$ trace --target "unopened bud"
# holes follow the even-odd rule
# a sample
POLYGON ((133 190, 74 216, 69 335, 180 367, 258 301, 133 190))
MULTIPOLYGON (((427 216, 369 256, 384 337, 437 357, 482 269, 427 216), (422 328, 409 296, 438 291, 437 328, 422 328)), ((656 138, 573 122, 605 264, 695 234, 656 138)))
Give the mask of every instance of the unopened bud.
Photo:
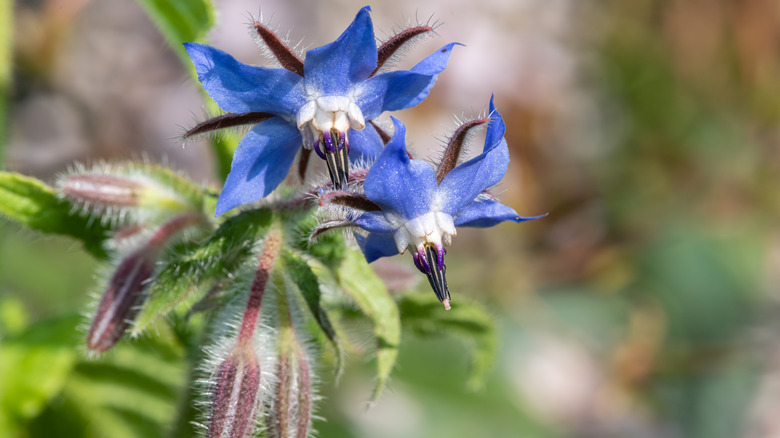
POLYGON ((88 168, 80 167, 61 177, 58 184, 62 196, 89 213, 101 216, 102 220, 124 220, 128 214, 133 222, 140 222, 161 213, 200 210, 201 196, 198 187, 167 169, 142 163, 102 163, 88 168))
POLYGON ((87 346, 89 350, 96 352, 104 352, 113 346, 121 337, 140 309, 140 304, 143 299, 145 287, 152 277, 157 256, 157 251, 142 248, 124 259, 116 269, 102 297, 88 334, 87 346))
POLYGON ((270 406, 266 413, 266 422, 268 436, 272 438, 307 438, 311 425, 312 393, 312 384, 307 357, 298 344, 293 341, 293 345, 286 346, 278 359, 275 371, 277 386, 270 401, 270 406))
POLYGON ((177 234, 186 229, 206 222, 205 217, 199 213, 178 215, 160 226, 142 247, 123 259, 114 272, 102 297, 88 334, 87 345, 88 349, 95 352, 103 352, 115 345, 136 317, 146 296, 145 291, 154 274, 155 263, 164 248, 177 234))
POLYGON ((143 185, 126 177, 92 173, 75 174, 64 177, 61 181, 60 185, 63 195, 73 202, 80 204, 91 204, 104 208, 112 206, 134 206, 138 205, 143 185))
POLYGON ((251 436, 253 432, 258 408, 258 394, 260 387, 261 374, 257 356, 248 344, 239 343, 230 356, 219 365, 215 374, 215 386, 210 396, 210 416, 206 437, 211 438, 242 438, 251 436))

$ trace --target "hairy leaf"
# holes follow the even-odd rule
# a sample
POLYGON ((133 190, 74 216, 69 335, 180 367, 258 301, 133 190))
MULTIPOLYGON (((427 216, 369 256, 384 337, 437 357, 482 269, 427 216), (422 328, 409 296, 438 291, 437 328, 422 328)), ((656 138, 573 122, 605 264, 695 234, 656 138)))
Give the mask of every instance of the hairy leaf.
POLYGON ((317 323, 325 335, 335 348, 337 355, 337 366, 336 374, 340 376, 342 369, 343 355, 343 351, 329 318, 321 304, 321 292, 318 279, 305 260, 287 250, 282 253, 282 259, 285 270, 290 276, 294 283, 297 285, 317 323))
POLYGON ((377 345, 377 384, 371 400, 376 400, 384 387, 396 361, 401 334, 401 330, 398 307, 390 295, 381 279, 376 275, 361 253, 355 250, 348 250, 345 259, 338 272, 339 282, 344 289, 355 301, 362 311, 372 322, 377 345))
POLYGON ((140 313, 132 330, 133 334, 138 334, 150 325, 157 318, 168 313, 187 298, 200 285, 211 279, 220 279, 234 272, 253 252, 256 240, 265 232, 272 220, 271 210, 257 209, 245 211, 227 220, 202 244, 173 259, 159 272, 150 288, 148 299, 140 313))

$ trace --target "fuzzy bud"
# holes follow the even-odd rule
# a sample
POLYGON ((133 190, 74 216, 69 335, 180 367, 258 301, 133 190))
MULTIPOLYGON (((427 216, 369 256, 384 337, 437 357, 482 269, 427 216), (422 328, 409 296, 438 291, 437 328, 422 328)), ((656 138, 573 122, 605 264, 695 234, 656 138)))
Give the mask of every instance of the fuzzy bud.
POLYGON ((258 407, 258 393, 260 388, 261 374, 257 356, 247 343, 239 343, 232 353, 218 367, 215 374, 216 384, 210 396, 210 419, 206 436, 210 438, 242 438, 251 436, 254 428, 258 407))
POLYGON ((113 346, 122 336, 140 309, 139 306, 143 298, 143 293, 147 283, 151 280, 158 251, 145 247, 122 260, 113 275, 102 297, 88 334, 87 343, 87 349, 96 352, 104 352, 113 346))
POLYGON ((292 331, 283 329, 279 341, 283 343, 274 371, 276 383, 266 414, 267 435, 272 438, 306 438, 309 434, 310 429, 313 392, 312 380, 307 356, 295 339, 292 331))
POLYGON ((156 262, 165 246, 178 234, 185 229, 200 224, 207 223, 203 214, 183 214, 172 219, 160 226, 142 247, 123 259, 115 270, 103 295, 92 322, 87 339, 87 348, 94 352, 104 352, 113 346, 122 336, 137 315, 144 300, 146 288, 153 278, 156 262))
POLYGON ((128 178, 110 175, 85 173, 66 176, 61 180, 60 187, 64 196, 73 202, 81 204, 91 203, 105 208, 109 206, 137 206, 144 186, 139 182, 128 178))
POLYGON ((141 163, 101 163, 88 168, 80 166, 60 178, 58 184, 61 196, 90 214, 100 216, 101 220, 110 221, 130 219, 131 222, 143 222, 151 218, 178 212, 200 210, 202 196, 199 188, 170 170, 157 166, 141 163))

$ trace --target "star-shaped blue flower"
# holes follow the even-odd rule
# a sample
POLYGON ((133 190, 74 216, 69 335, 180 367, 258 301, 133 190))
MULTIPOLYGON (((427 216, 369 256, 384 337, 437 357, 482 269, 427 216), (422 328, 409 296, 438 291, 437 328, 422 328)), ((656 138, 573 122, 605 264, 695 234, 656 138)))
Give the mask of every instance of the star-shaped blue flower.
POLYGON ((204 44, 186 43, 185 47, 195 67, 203 87, 222 109, 230 113, 257 115, 260 121, 241 141, 234 155, 230 173, 219 197, 216 210, 217 216, 240 205, 256 201, 268 195, 285 177, 301 144, 308 149, 314 149, 328 164, 334 186, 344 188, 347 182, 348 150, 352 156, 376 156, 382 148, 378 133, 366 123, 383 113, 415 106, 425 99, 440 73, 446 66, 454 43, 445 46, 426 58, 411 69, 377 73, 378 53, 368 7, 363 7, 343 34, 333 43, 308 51, 302 63, 289 51, 290 65, 281 64, 287 68, 265 68, 243 64, 224 52, 204 44))
MULTIPOLYGON (((365 197, 375 205, 351 220, 357 225, 368 232, 367 236, 356 235, 359 245, 368 261, 401 253, 409 249, 419 270, 426 274, 438 298, 449 308, 450 294, 446 283, 444 257, 448 245, 460 226, 489 227, 505 221, 520 222, 545 216, 521 217, 511 208, 499 202, 486 190, 499 182, 507 171, 509 159, 507 144, 504 137, 506 127, 491 98, 489 109, 490 113, 483 153, 455 167, 457 156, 449 157, 451 164, 441 163, 436 171, 427 162, 410 159, 404 142, 405 126, 394 118, 395 133, 367 174, 364 185, 365 197)), ((451 154, 445 153, 445 160, 451 154)))

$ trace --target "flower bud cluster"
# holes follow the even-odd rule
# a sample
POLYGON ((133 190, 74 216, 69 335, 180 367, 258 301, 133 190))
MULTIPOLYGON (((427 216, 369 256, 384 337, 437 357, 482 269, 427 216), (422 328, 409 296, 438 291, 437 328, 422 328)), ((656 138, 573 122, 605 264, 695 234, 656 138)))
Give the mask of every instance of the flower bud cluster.
POLYGON ((120 339, 139 312, 145 299, 147 289, 154 277, 156 266, 164 254, 164 250, 191 230, 211 227, 202 210, 202 194, 199 188, 171 171, 158 166, 136 163, 102 163, 91 167, 79 166, 60 178, 58 185, 61 197, 102 223, 112 226, 115 230, 105 247, 118 254, 117 263, 94 313, 87 336, 87 347, 90 352, 100 353, 110 349, 120 339))
POLYGON ((290 310, 287 288, 282 284, 273 285, 279 277, 274 270, 283 238, 277 228, 267 233, 258 262, 235 337, 231 341, 235 346, 229 351, 211 361, 218 364, 215 370, 210 371, 211 379, 207 379, 210 389, 207 394, 208 416, 205 429, 207 438, 228 437, 240 438, 252 436, 258 422, 262 423, 268 437, 306 437, 310 428, 312 393, 312 379, 308 357, 296 339, 290 314, 299 312, 290 310), (264 329, 264 336, 257 336, 258 327, 264 329), (261 361, 266 370, 261 373, 261 361), (263 413, 259 415, 261 405, 263 413))
POLYGON ((87 347, 91 352, 101 353, 112 347, 120 339, 139 312, 145 298, 145 292, 154 275, 155 265, 164 249, 179 234, 188 228, 202 225, 206 218, 200 213, 191 213, 177 216, 161 225, 141 247, 121 259, 101 297, 100 302, 92 320, 87 337, 87 347))

